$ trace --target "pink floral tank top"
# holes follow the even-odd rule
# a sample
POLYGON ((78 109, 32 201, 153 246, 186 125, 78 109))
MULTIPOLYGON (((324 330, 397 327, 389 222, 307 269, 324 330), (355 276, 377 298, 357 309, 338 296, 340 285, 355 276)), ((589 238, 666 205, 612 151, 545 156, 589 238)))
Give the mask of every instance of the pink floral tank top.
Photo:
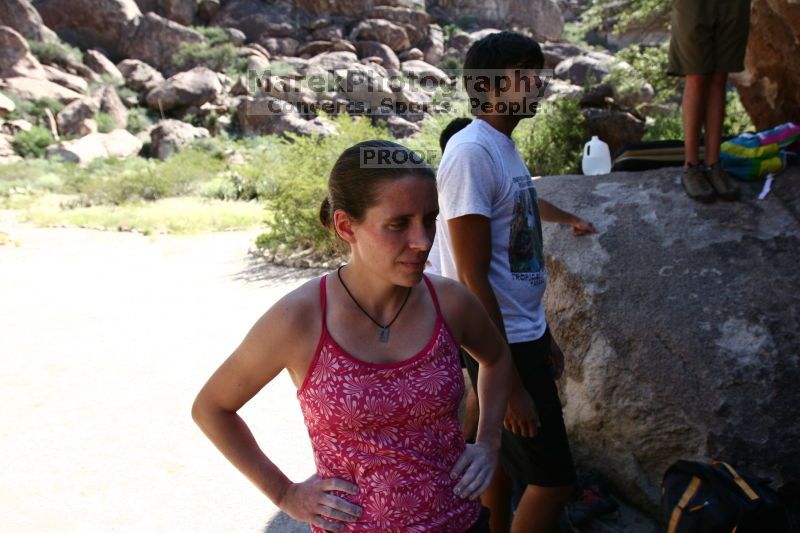
MULTIPOLYGON (((457 414, 464 387, 459 358, 459 348, 443 318, 434 289, 428 279, 424 278, 435 305, 437 317, 432 336, 426 346, 410 359, 390 364, 374 364, 356 359, 339 346, 328 333, 325 320, 325 276, 320 282, 323 317, 321 338, 305 379, 297 394, 311 441, 318 475, 323 478, 336 477, 356 484, 360 489, 358 495, 336 494, 363 508, 363 513, 357 522, 347 524, 343 531, 418 532, 462 533, 475 523, 480 513, 480 502, 462 499, 452 492, 457 480, 450 480, 450 471, 465 448, 457 414)), ((312 531, 323 532, 321 528, 312 525, 312 531)))

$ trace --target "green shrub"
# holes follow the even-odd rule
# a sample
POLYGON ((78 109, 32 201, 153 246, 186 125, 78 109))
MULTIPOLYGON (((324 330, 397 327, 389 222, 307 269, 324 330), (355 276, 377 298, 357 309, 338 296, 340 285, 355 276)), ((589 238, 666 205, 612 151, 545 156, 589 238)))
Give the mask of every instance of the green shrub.
POLYGON ((45 42, 33 40, 28 41, 32 53, 41 63, 53 65, 67 65, 73 63, 81 63, 82 57, 80 50, 63 42, 45 42))
POLYGON ((127 128, 131 133, 135 134, 145 130, 154 123, 150 113, 147 109, 140 107, 135 107, 128 110, 127 128))
POLYGON ((579 172, 582 150, 588 136, 583 125, 584 119, 580 111, 579 100, 572 98, 560 98, 552 102, 544 102, 540 103, 536 117, 521 122, 514 132, 514 138, 521 154, 533 176, 574 174, 579 172))
POLYGON ((650 83, 654 90, 654 102, 659 103, 679 101, 681 93, 681 78, 676 76, 670 76, 666 73, 668 66, 668 42, 658 46, 647 46, 633 45, 618 52, 615 57, 630 64, 632 69, 614 68, 605 81, 613 85, 621 95, 638 92, 646 83, 650 83))
POLYGON ((54 116, 64 108, 64 104, 51 98, 47 97, 36 100, 26 100, 20 99, 13 94, 8 96, 15 104, 15 109, 9 114, 8 119, 23 119, 38 124, 46 119, 45 109, 49 109, 54 116))
POLYGON ((60 192, 63 187, 63 180, 62 176, 65 168, 72 165, 45 159, 27 159, 20 161, 0 166, 0 198, 7 198, 13 195, 33 195, 48 192, 60 192))
POLYGON ((463 61, 457 57, 453 56, 444 56, 440 62, 439 66, 445 73, 454 75, 460 77, 463 70, 463 61))
POLYGON ((269 74, 273 76, 292 76, 298 74, 298 73, 294 66, 291 63, 281 60, 270 62, 269 74))
POLYGON ((203 35, 207 40, 209 45, 213 47, 218 45, 227 43, 230 40, 225 30, 217 26, 211 26, 207 27, 201 26, 195 26, 193 29, 203 35))
POLYGON ((94 118, 96 122, 100 133, 107 133, 112 131, 116 128, 116 124, 113 118, 109 114, 100 112, 96 114, 94 118))
POLYGON ((723 126, 723 136, 735 136, 745 132, 755 132, 756 130, 749 115, 745 109, 736 90, 731 90, 726 93, 726 105, 725 116, 723 126))
POLYGON ((679 109, 672 113, 658 114, 649 119, 642 141, 677 140, 683 139, 682 119, 679 109))
POLYGON ((118 205, 138 201, 150 201, 168 197, 183 196, 197 192, 201 184, 213 179, 226 169, 225 161, 201 148, 191 145, 166 161, 148 160, 141 158, 118 159, 114 158, 98 159, 82 167, 74 167, 65 172, 65 192, 79 194, 81 198, 80 205, 101 205, 105 204, 118 205))
POLYGON ((117 95, 123 102, 127 99, 131 97, 138 97, 138 93, 132 89, 128 87, 124 86, 116 87, 117 95))
POLYGON ((591 4, 580 16, 580 20, 568 33, 573 42, 581 41, 590 33, 600 30, 615 33, 621 33, 632 26, 641 25, 656 29, 660 27, 665 29, 669 28, 669 14, 672 2, 671 0, 624 0, 616 2, 609 2, 605 0, 592 0, 591 4))
POLYGON ((458 105, 455 105, 452 112, 436 114, 428 117, 420 124, 421 131, 412 137, 403 140, 402 143, 419 154, 423 156, 427 163, 431 165, 435 170, 438 166, 441 159, 441 151, 439 145, 439 138, 441 133, 453 118, 468 116, 466 102, 462 99, 458 105))
POLYGON ((199 186, 199 193, 202 197, 214 199, 227 200, 234 200, 238 199, 238 192, 232 179, 228 176, 219 176, 207 182, 203 183, 199 186))
POLYGON ((29 158, 39 158, 44 157, 46 149, 53 141, 50 131, 46 128, 38 126, 34 126, 30 130, 19 132, 14 138, 12 144, 16 153, 22 157, 29 158))
POLYGON ((215 71, 224 72, 233 78, 246 74, 247 59, 239 56, 236 47, 230 43, 212 45, 206 42, 182 42, 172 59, 172 67, 181 72, 199 66, 204 66, 215 71))
POLYGON ((455 24, 446 24, 442 27, 444 44, 449 45, 450 41, 457 35, 466 33, 462 28, 455 24))
POLYGON ((265 154, 264 168, 269 168, 269 174, 264 177, 270 181, 274 188, 266 194, 267 206, 272 216, 267 222, 268 232, 257 242, 261 247, 272 248, 284 244, 293 249, 299 247, 312 247, 319 251, 329 253, 336 250, 337 244, 327 230, 320 225, 318 218, 319 207, 326 193, 327 178, 336 159, 347 148, 358 142, 371 139, 391 139, 384 129, 372 126, 367 118, 352 119, 345 114, 334 119, 340 134, 323 138, 313 137, 294 137, 289 141, 283 141, 269 154, 265 154))

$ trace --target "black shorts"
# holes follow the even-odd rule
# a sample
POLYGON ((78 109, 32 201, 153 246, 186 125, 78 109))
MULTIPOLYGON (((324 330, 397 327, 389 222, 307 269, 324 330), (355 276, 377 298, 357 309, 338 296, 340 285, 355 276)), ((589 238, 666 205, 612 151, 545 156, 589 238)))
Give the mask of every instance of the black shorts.
MULTIPOLYGON (((548 361, 550 350, 550 333, 548 328, 542 337, 534 341, 510 344, 512 359, 526 389, 534 400, 541 424, 537 436, 533 438, 524 437, 508 431, 503 430, 500 460, 506 474, 513 479, 524 484, 548 487, 553 487, 573 484, 576 480, 575 470, 564 423, 558 391, 548 361)), ((472 381, 473 387, 477 388, 478 363, 471 357, 465 354, 465 365, 472 381)))

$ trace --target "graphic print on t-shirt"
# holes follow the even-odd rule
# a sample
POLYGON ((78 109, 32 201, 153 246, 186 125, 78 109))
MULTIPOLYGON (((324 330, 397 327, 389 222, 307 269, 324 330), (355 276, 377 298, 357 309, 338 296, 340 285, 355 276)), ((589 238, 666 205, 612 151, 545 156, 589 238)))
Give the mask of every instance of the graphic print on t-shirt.
POLYGON ((512 179, 517 188, 514 194, 514 205, 509 238, 509 261, 510 269, 515 279, 532 281, 533 283, 544 282, 544 263, 541 228, 536 191, 531 182, 530 176, 519 176, 512 179))

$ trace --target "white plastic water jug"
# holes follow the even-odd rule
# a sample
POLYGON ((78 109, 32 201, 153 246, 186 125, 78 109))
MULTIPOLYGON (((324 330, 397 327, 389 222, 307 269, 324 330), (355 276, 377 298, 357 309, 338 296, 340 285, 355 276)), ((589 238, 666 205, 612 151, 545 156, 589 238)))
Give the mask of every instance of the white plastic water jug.
POLYGON ((611 170, 611 159, 608 145, 596 136, 593 136, 591 140, 585 144, 583 152, 582 169, 584 175, 600 175, 609 173, 611 170))

